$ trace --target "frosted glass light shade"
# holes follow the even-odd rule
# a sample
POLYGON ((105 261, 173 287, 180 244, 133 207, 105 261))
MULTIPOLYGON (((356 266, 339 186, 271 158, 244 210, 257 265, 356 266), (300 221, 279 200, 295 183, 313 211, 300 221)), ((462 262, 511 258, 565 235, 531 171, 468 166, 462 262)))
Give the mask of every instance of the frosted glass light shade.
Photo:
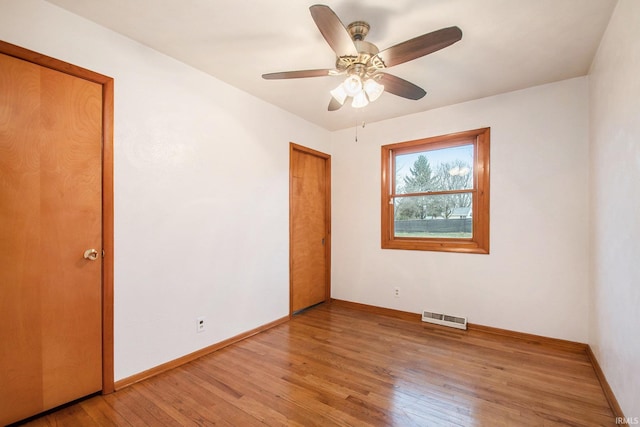
POLYGON ((362 91, 362 82, 359 76, 354 74, 355 75, 348 76, 345 80, 342 85, 347 95, 351 96, 355 96, 362 91))
POLYGON ((353 108, 361 108, 366 106, 369 102, 367 98, 366 93, 363 91, 358 92, 353 98, 352 105, 353 108))
POLYGON ((347 94, 344 88, 342 82, 339 86, 334 89, 330 91, 330 93, 334 99, 340 103, 342 105, 343 105, 348 95, 347 94))
POLYGON ((384 90, 384 86, 378 83, 372 79, 367 79, 364 84, 363 87, 368 97, 369 101, 373 102, 380 97, 384 90))

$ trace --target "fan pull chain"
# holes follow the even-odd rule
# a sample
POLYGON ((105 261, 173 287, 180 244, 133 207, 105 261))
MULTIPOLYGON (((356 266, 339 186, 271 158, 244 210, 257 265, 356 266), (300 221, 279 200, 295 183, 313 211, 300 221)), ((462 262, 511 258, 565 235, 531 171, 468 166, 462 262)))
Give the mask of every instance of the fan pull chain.
MULTIPOLYGON (((358 142, 358 120, 359 120, 357 116, 360 112, 359 110, 356 110, 356 115, 355 134, 355 142, 358 142)), ((362 127, 364 130, 365 126, 365 122, 366 121, 362 120, 362 127)))

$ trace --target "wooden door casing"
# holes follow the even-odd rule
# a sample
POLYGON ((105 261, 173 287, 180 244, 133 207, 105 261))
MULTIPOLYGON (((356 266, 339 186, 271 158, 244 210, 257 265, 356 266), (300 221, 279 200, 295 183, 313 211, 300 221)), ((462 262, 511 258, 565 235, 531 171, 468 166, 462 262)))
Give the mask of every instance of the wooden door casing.
POLYGON ((330 250, 331 246, 330 231, 330 156, 292 143, 290 147, 290 314, 324 301, 328 301, 330 297, 330 250))
POLYGON ((113 269, 112 142, 113 81, 109 78, 0 41, 0 285, 2 292, 0 307, 1 367, 0 424, 12 422, 97 391, 113 392, 113 348, 112 273, 113 269), (105 259, 86 261, 81 255, 86 248, 104 249, 105 259), (86 311, 76 307, 90 307, 86 311))

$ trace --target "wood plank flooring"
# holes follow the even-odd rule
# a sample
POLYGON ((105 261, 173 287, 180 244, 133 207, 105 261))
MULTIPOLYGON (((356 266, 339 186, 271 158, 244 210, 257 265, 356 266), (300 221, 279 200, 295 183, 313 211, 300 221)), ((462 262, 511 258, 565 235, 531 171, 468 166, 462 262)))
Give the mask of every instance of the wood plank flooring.
POLYGON ((464 331, 429 325, 413 319, 376 314, 338 303, 321 305, 297 315, 290 321, 178 368, 105 396, 96 396, 31 421, 28 426, 213 426, 334 426, 612 426, 616 423, 587 355, 582 350, 537 344, 529 341, 474 330, 464 331))

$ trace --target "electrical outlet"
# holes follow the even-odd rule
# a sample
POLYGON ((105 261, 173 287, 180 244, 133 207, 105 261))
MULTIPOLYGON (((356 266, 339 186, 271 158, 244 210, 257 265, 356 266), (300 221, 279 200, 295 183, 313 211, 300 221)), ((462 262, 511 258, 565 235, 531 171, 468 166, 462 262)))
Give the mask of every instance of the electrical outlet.
POLYGON ((394 296, 395 298, 399 298, 400 291, 399 287, 395 287, 394 290, 394 296))
POLYGON ((198 317, 197 320, 197 332, 200 333, 205 331, 205 318, 203 317, 198 317))

